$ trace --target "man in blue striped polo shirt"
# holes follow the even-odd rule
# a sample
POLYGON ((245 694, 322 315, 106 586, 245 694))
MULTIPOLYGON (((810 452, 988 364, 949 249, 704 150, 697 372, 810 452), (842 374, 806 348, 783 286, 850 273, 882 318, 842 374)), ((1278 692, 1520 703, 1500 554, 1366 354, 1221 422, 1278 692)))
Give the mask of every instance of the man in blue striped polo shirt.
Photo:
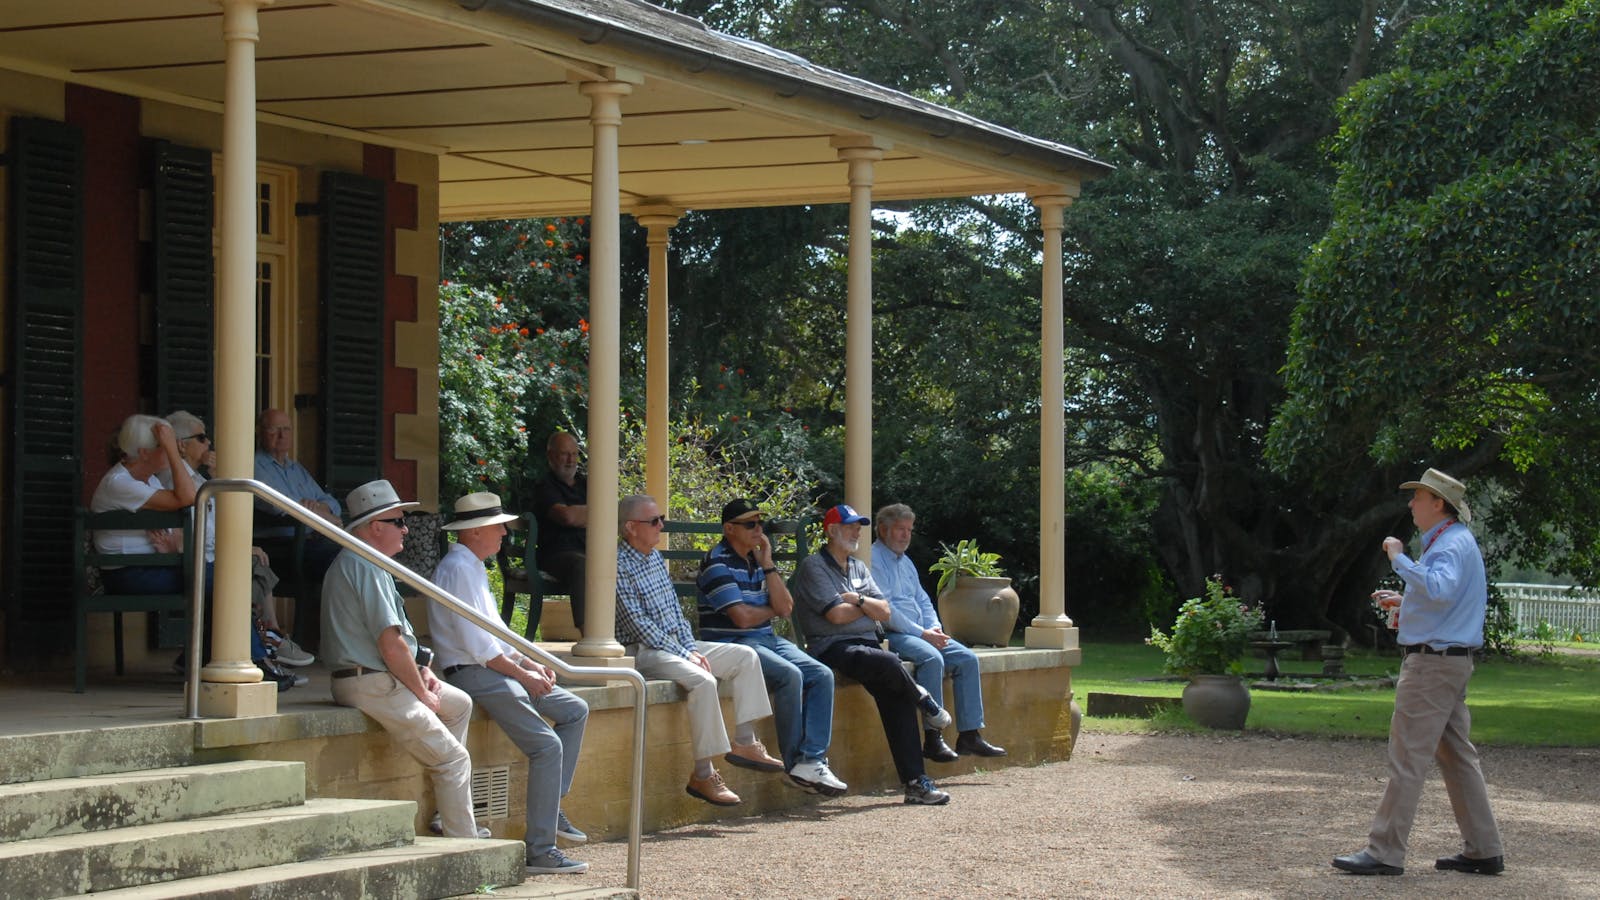
POLYGON ((763 513, 753 500, 741 497, 726 504, 722 512, 723 539, 704 556, 698 577, 700 637, 706 641, 739 643, 757 652, 767 689, 770 693, 787 781, 803 790, 828 796, 842 795, 848 787, 830 771, 826 755, 831 741, 834 689, 833 671, 773 631, 772 619, 792 614, 793 600, 772 558, 772 544, 764 532, 763 513))

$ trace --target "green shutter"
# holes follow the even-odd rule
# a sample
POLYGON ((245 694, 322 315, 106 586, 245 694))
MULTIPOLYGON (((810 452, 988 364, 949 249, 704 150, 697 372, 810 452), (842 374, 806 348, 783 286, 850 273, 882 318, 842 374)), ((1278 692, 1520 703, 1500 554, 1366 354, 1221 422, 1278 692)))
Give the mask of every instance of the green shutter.
POLYGON ((382 389, 384 356, 385 240, 385 185, 382 181, 352 174, 324 172, 321 181, 320 297, 322 314, 321 386, 324 481, 332 494, 342 496, 355 487, 382 476, 382 389))
POLYGON ((161 416, 182 408, 208 422, 212 421, 214 371, 213 362, 214 280, 212 159, 209 151, 157 141, 153 153, 152 279, 155 298, 156 338, 156 410, 161 416))
POLYGON ((73 587, 74 508, 82 490, 82 434, 81 403, 84 275, 84 145, 80 130, 59 122, 20 117, 11 119, 7 146, 9 211, 7 224, 12 386, 9 520, 6 551, 8 635, 14 653, 32 655, 67 646, 73 587))

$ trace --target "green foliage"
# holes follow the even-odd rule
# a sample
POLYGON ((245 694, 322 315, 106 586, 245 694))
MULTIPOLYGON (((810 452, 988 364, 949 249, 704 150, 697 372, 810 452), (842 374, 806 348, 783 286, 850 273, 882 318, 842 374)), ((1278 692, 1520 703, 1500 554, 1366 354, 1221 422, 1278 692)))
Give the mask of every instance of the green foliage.
POLYGON ((1002 571, 999 567, 1000 554, 980 551, 977 542, 971 539, 962 539, 953 546, 940 541, 941 554, 928 568, 929 573, 938 575, 935 596, 942 594, 951 579, 964 576, 979 577, 1002 577, 1002 571))
POLYGON ((1456 4, 1450 14, 1422 21, 1400 51, 1404 66, 1363 83, 1340 108, 1333 223, 1308 260, 1286 371, 1288 395, 1271 435, 1272 452, 1281 468, 1318 472, 1329 490, 1344 490, 1351 472, 1376 463, 1411 471, 1426 463, 1504 490, 1491 524, 1509 557, 1600 584, 1600 440, 1600 267, 1600 98, 1600 4, 1592 0, 1516 0, 1502 4, 1456 4))
POLYGON ((1170 635, 1153 628, 1147 642, 1165 652, 1165 671, 1182 676, 1201 674, 1237 674, 1242 672, 1242 660, 1248 646, 1249 634, 1261 627, 1263 616, 1260 607, 1250 607, 1234 594, 1218 575, 1206 579, 1204 596, 1189 599, 1181 606, 1170 635))

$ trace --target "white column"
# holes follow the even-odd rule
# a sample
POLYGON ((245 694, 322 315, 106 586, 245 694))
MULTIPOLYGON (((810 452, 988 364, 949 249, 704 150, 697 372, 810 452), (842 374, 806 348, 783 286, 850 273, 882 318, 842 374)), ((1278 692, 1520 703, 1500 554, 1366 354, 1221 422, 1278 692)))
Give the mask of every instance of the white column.
POLYGON ((620 185, 618 148, 621 98, 632 91, 626 82, 608 81, 581 83, 578 90, 590 98, 593 139, 590 230, 590 345, 588 427, 588 494, 587 498, 585 635, 573 647, 574 657, 621 658, 625 650, 614 638, 615 611, 620 399, 620 185))
MULTIPOLYGON (((253 477, 254 360, 256 233, 255 222, 256 150, 255 58, 259 35, 258 11, 272 0, 223 0, 222 36, 225 47, 225 87, 222 146, 222 182, 217 189, 221 244, 219 260, 215 358, 217 392, 213 423, 218 444, 217 474, 223 478, 253 477)), ((276 685, 261 684, 262 674, 249 657, 250 583, 251 498, 247 495, 230 493, 218 497, 213 589, 212 656, 202 669, 202 714, 227 716, 259 713, 263 700, 276 710, 276 685), (272 693, 263 697, 260 690, 239 690, 248 684, 272 693)))
POLYGON ((1025 644, 1029 647, 1068 649, 1077 646, 1077 630, 1065 613, 1065 532, 1064 487, 1065 448, 1064 387, 1063 212, 1074 196, 1063 189, 1034 193, 1030 198, 1040 210, 1043 235, 1041 353, 1040 546, 1040 612, 1025 631, 1025 644))
MULTIPOLYGON (((840 158, 847 162, 850 193, 846 340, 845 501, 864 515, 872 516, 872 217, 872 192, 875 162, 883 158, 885 147, 857 138, 844 138, 833 141, 840 158)), ((854 555, 870 564, 870 540, 863 539, 854 555)))
MULTIPOLYGON (((645 469, 646 473, 646 492, 656 499, 664 513, 668 511, 670 499, 669 441, 669 347, 668 252, 670 230, 681 217, 682 211, 662 206, 647 206, 634 210, 634 218, 647 229, 648 259, 646 439, 645 469)), ((668 545, 668 534, 663 530, 658 547, 664 550, 668 545)))

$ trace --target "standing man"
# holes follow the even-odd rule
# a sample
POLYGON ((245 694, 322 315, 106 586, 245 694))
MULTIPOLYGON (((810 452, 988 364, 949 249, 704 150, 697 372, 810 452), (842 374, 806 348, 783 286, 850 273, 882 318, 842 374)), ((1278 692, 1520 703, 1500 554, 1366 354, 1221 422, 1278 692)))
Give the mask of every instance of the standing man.
POLYGON ((681 607, 663 558, 656 548, 665 519, 653 498, 636 494, 619 502, 618 518, 621 535, 617 557, 616 637, 637 660, 637 670, 648 678, 665 678, 685 689, 696 763, 685 792, 714 805, 731 806, 742 802, 713 768, 712 758, 720 753, 728 763, 767 772, 784 771, 783 763, 767 754, 754 732, 754 721, 772 714, 755 651, 736 644, 697 641, 681 607), (731 745, 726 734, 718 693, 719 680, 732 683, 737 733, 731 745))
MULTIPOLYGON (((444 835, 457 838, 488 837, 488 831, 475 827, 470 786, 471 764, 465 742, 473 704, 466 693, 439 680, 427 666, 431 652, 419 646, 391 574, 351 550, 342 550, 328 569, 323 585, 322 631, 325 639, 322 656, 331 670, 331 694, 337 705, 355 707, 379 722, 401 747, 428 770, 444 835)), ((348 532, 390 558, 402 550, 406 532, 403 511, 420 504, 401 501, 388 481, 376 480, 358 487, 346 497, 350 518, 348 532)))
POLYGON ((723 539, 703 558, 697 580, 701 639, 740 644, 755 650, 771 698, 781 751, 789 782, 803 790, 836 797, 848 788, 830 770, 826 755, 831 742, 834 684, 831 670, 773 631, 772 620, 792 614, 794 602, 772 558, 772 544, 764 531, 762 511, 752 499, 740 498, 729 502, 722 510, 723 539))
MULTIPOLYGON (((293 456, 293 428, 287 413, 276 409, 264 409, 257 418, 257 449, 254 462, 255 478, 282 493, 336 525, 340 524, 341 505, 293 456)), ((300 571, 291 573, 295 522, 275 507, 256 501, 255 543, 265 551, 279 573, 290 573, 306 585, 319 585, 340 548, 333 542, 314 532, 306 534, 300 571)), ((309 596, 301 586, 297 594, 305 603, 297 603, 295 623, 296 638, 301 645, 315 649, 319 641, 317 630, 319 619, 314 596, 309 596)))
MULTIPOLYGON (((547 441, 547 458, 549 472, 536 488, 534 496, 534 510, 538 524, 537 564, 540 569, 556 577, 568 591, 574 625, 582 634, 585 620, 585 562, 587 515, 587 479, 578 472, 580 449, 573 435, 563 432, 554 432, 547 441)), ((542 605, 537 609, 529 607, 526 634, 533 635, 542 615, 542 605)))
POLYGON ((887 594, 892 609, 888 625, 889 648, 913 665, 917 682, 934 697, 942 697, 944 672, 950 672, 955 694, 955 715, 958 731, 955 751, 946 744, 939 729, 924 719, 924 758, 940 762, 952 762, 960 755, 1003 757, 1007 751, 986 741, 981 734, 984 722, 980 665, 972 650, 944 633, 938 615, 918 576, 915 565, 905 554, 914 529, 915 514, 906 504, 891 504, 877 511, 875 528, 879 539, 871 548, 873 578, 887 594))
MULTIPOLYGON (((1504 870, 1502 840, 1490 804, 1476 749, 1470 740, 1470 713, 1465 703, 1467 683, 1473 670, 1472 652, 1482 646, 1487 597, 1485 566, 1477 542, 1465 526, 1472 520, 1461 481, 1430 467, 1419 480, 1403 483, 1399 489, 1413 491, 1409 505, 1423 551, 1415 562, 1405 554, 1405 545, 1394 536, 1386 537, 1381 547, 1406 588, 1401 599, 1397 640, 1403 656, 1388 744, 1389 780, 1372 825, 1367 846, 1357 853, 1334 857, 1333 866, 1358 875, 1401 875, 1405 861, 1408 838, 1430 763, 1437 759, 1463 842, 1463 852, 1436 860, 1435 869, 1495 876, 1504 870)), ((1395 600, 1395 591, 1377 591, 1373 600, 1395 600)))
MULTIPOLYGON (((580 844, 588 837, 571 825, 559 805, 571 785, 589 712, 585 701, 555 684, 555 673, 439 603, 430 600, 428 610, 432 639, 446 682, 468 694, 494 720, 528 760, 525 805, 526 870, 531 874, 577 874, 587 871, 589 864, 568 857, 555 846, 558 835, 580 844)), ((498 495, 479 491, 456 501, 454 520, 443 528, 458 535, 432 576, 434 583, 492 621, 498 619, 498 612, 483 563, 499 551, 506 532, 505 524, 517 518, 504 512, 498 495)))
POLYGON ((925 773, 918 731, 917 712, 920 708, 932 727, 943 728, 951 722, 948 712, 906 672, 896 655, 879 647, 881 624, 890 620, 891 607, 864 563, 852 555, 859 545, 861 527, 871 521, 843 503, 829 509, 823 517, 827 545, 801 562, 795 577, 796 622, 808 640, 807 651, 838 672, 859 682, 875 700, 899 780, 903 783, 905 804, 943 805, 951 799, 925 773))

